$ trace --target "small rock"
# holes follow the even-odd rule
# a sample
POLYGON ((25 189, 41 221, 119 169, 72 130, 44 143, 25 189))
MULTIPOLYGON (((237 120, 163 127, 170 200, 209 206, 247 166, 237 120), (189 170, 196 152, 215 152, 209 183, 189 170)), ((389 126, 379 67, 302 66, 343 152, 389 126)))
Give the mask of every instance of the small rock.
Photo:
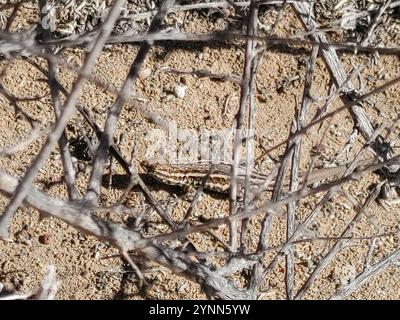
POLYGON ((100 252, 98 251, 97 251, 94 256, 95 261, 96 260, 100 260, 101 256, 100 252))
POLYGON ((174 92, 175 96, 182 99, 183 98, 184 98, 186 94, 187 86, 180 84, 176 86, 175 85, 174 92))
POLYGON ((145 69, 141 69, 138 73, 139 78, 142 80, 144 80, 150 76, 151 76, 152 73, 150 69, 148 68, 143 68, 145 69))
POLYGON ((41 244, 48 245, 50 242, 50 236, 49 234, 46 234, 39 236, 39 241, 41 244))
POLYGON ((22 242, 22 243, 26 245, 27 246, 32 246, 32 241, 29 239, 27 239, 22 242))
POLYGON ((174 95, 170 94, 169 94, 167 95, 163 98, 164 103, 165 102, 169 102, 173 100, 174 99, 174 95))

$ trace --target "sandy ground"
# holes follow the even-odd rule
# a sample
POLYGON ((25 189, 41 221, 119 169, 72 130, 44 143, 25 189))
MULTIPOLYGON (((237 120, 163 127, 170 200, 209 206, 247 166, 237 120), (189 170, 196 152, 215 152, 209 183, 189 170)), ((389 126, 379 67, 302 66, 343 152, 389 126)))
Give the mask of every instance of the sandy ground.
MULTIPOLYGON (((37 288, 47 264, 54 264, 62 284, 57 295, 58 299, 193 299, 206 298, 199 286, 152 262, 146 262, 141 267, 151 285, 140 291, 134 273, 119 257, 107 258, 118 253, 116 249, 90 236, 83 235, 72 227, 53 218, 39 219, 38 212, 30 208, 21 208, 15 216, 11 229, 14 241, 0 243, 0 280, 7 288, 25 292, 37 288)), ((240 87, 232 82, 163 72, 164 67, 188 71, 205 69, 216 74, 240 76, 243 68, 243 46, 195 45, 172 43, 156 46, 151 50, 144 67, 148 73, 136 82, 138 93, 148 109, 177 124, 178 128, 191 129, 198 133, 201 129, 219 130, 230 128, 239 104, 240 87), (174 96, 174 88, 180 84, 187 86, 186 94, 182 99, 174 96)), ((273 48, 266 53, 257 75, 255 132, 257 137, 255 151, 257 155, 287 138, 296 107, 302 96, 305 66, 308 53, 293 49, 285 52, 273 48), (298 78, 279 89, 281 84, 293 77, 298 78)), ((21 108, 43 123, 54 121, 48 88, 42 74, 21 58, 8 61, 0 61, 0 70, 4 72, 0 81, 16 97, 44 96, 40 100, 17 103, 21 108)), ((352 133, 353 123, 349 112, 338 113, 331 121, 305 135, 302 159, 302 171, 310 164, 310 153, 319 142, 324 131, 323 152, 314 158, 314 167, 321 167, 327 163, 345 163, 354 156, 364 141, 359 135, 348 156, 335 157, 352 133)), ((359 240, 343 249, 310 288, 306 299, 326 299, 339 286, 344 284, 362 270, 366 249, 366 240, 359 240)), ((119 145, 125 157, 130 160, 132 146, 135 150, 136 165, 143 159, 151 143, 145 134, 158 127, 148 120, 130 103, 123 110, 118 129, 119 145)), ((133 45, 114 45, 108 47, 97 61, 94 76, 119 88, 138 49, 133 45)), ((382 55, 374 66, 366 55, 341 54, 341 60, 349 72, 353 65, 365 63, 366 67, 361 72, 367 91, 400 74, 399 57, 382 55)), ((352 205, 341 196, 335 196, 324 208, 322 215, 314 224, 310 232, 317 236, 338 236, 354 213, 352 205)), ((365 284, 349 298, 353 299, 400 299, 400 269, 389 268, 365 284)), ((373 204, 368 218, 362 220, 352 234, 356 237, 366 237, 372 234, 394 232, 399 224, 400 216, 397 207, 387 212, 377 204, 373 204)), ((6 147, 24 138, 30 130, 25 121, 15 116, 12 106, 0 94, 0 147, 6 147)), ((53 196, 67 199, 59 153, 54 151, 35 181, 35 186, 53 196)), ((300 287, 332 242, 315 242, 296 245, 296 288, 300 287)), ((377 123, 390 124, 399 112, 399 84, 373 97, 373 105, 367 106, 366 111, 377 123)), ((87 84, 79 103, 89 109, 99 125, 104 122, 106 111, 113 101, 113 95, 92 84, 87 84)), ((11 156, 0 158, 0 168, 19 177, 28 167, 44 141, 43 136, 27 148, 11 156)), ((279 299, 285 297, 284 282, 284 265, 283 260, 264 282, 262 299, 279 299)), ((192 215, 208 219, 228 210, 228 200, 206 193, 192 215)), ((379 180, 378 175, 372 174, 357 181, 344 185, 343 189, 361 203, 368 193, 371 185, 379 180)), ((312 96, 327 96, 331 78, 322 60, 318 58, 312 91, 312 96)), ((185 19, 187 32, 202 32, 225 27, 226 20, 220 19, 210 24, 200 16, 185 19)), ((379 238, 371 261, 376 261, 398 248, 399 238, 392 236, 379 238)), ((278 27, 278 35, 289 35, 293 30, 301 27, 291 11, 286 10, 284 20, 278 27)), ((275 245, 284 240, 285 221, 275 218, 269 244, 275 245)), ((319 194, 302 200, 296 213, 301 220, 323 196, 319 194)), ((207 236, 195 235, 192 239, 200 250, 218 249, 219 244, 207 236)), ((127 203, 136 210, 143 209, 144 195, 137 189, 130 194, 127 203)), ((122 194, 122 190, 112 187, 103 189, 102 204, 110 204, 122 194)), ((82 63, 83 53, 78 50, 66 50, 63 54, 71 63, 82 63)), ((62 84, 70 90, 74 74, 62 67, 59 77, 62 84)), ((101 215, 108 220, 129 224, 130 217, 110 212, 101 215)), ((156 198, 166 202, 171 196, 168 190, 150 185, 156 198)), ((163 225, 153 212, 148 234, 163 231, 163 225)), ((171 207, 173 216, 179 217, 189 203, 181 201, 171 207)), ((88 175, 82 175, 78 180, 79 189, 84 192, 88 175)), ((258 169, 269 168, 272 161, 268 159, 255 165, 258 169)), ((259 230, 259 216, 252 219, 253 231, 259 230)), ((309 118, 314 115, 321 103, 313 103, 309 118)), ((0 209, 4 209, 8 200, 0 195, 0 209)), ((330 110, 341 106, 340 101, 335 101, 330 110)), ((116 165, 113 172, 123 174, 122 169, 116 165)), ((81 117, 75 116, 71 123, 79 123, 81 117)), ((220 229, 219 234, 226 239, 226 230, 220 229)), ((27 10, 24 17, 35 16, 27 10)), ((277 157, 282 148, 271 154, 277 157)), ((244 276, 234 275, 239 282, 244 276)))

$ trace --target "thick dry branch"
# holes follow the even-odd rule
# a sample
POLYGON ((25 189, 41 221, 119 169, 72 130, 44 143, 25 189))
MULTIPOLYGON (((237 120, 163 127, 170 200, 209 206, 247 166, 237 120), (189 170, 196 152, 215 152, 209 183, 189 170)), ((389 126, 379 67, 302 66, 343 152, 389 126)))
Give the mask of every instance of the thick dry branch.
MULTIPOLYGON (((236 32, 222 31, 206 34, 199 34, 176 32, 160 32, 144 34, 133 34, 129 32, 120 35, 110 36, 106 43, 110 44, 127 43, 132 43, 148 41, 171 41, 194 42, 208 43, 213 41, 218 42, 222 42, 235 40, 250 41, 258 41, 263 42, 270 46, 274 45, 279 46, 296 46, 309 47, 314 45, 318 45, 324 49, 332 48, 337 50, 353 52, 368 53, 378 52, 382 54, 396 54, 400 52, 400 47, 393 47, 363 46, 351 43, 339 43, 324 41, 303 39, 303 37, 308 35, 315 36, 323 32, 311 29, 309 33, 302 33, 296 34, 288 38, 284 38, 275 36, 265 36, 249 35, 236 32)), ((10 35, 9 33, 0 31, 0 41, 3 40, 5 44, 0 54, 14 53, 23 52, 25 55, 29 48, 36 48, 39 50, 49 46, 75 47, 93 43, 94 37, 93 31, 84 34, 79 38, 73 41, 62 39, 54 40, 45 44, 35 42, 32 38, 32 34, 24 34, 20 36, 10 35), (21 43, 22 38, 30 40, 30 46, 28 47, 21 43)))
MULTIPOLYGON (((366 46, 350 43, 336 43, 327 41, 325 34, 321 31, 315 31, 317 25, 315 21, 311 20, 313 23, 309 26, 308 31, 313 33, 299 33, 287 38, 266 35, 264 36, 250 35, 236 32, 222 31, 206 34, 189 34, 175 31, 169 32, 162 31, 158 32, 152 32, 145 34, 133 34, 129 31, 120 35, 111 36, 106 40, 108 44, 125 43, 131 43, 149 41, 173 41, 196 42, 208 43, 212 41, 217 42, 222 42, 235 40, 250 41, 260 41, 270 46, 275 45, 282 46, 299 46, 308 48, 314 45, 318 45, 323 49, 330 49, 354 52, 367 53, 379 52, 381 54, 396 54, 400 52, 400 47, 392 47, 366 46), (312 39, 303 39, 308 35, 312 39)), ((16 34, 0 30, 0 54, 7 56, 16 55, 27 56, 31 52, 37 55, 41 50, 55 48, 56 46, 67 47, 75 47, 83 45, 91 44, 95 41, 97 33, 103 29, 99 28, 83 34, 75 40, 58 39, 45 42, 38 42, 36 29, 16 34)), ((299 10, 303 11, 302 6, 299 10)), ((304 18, 308 22, 307 18, 303 16, 304 18)), ((301 5, 297 3, 295 6, 301 5)))

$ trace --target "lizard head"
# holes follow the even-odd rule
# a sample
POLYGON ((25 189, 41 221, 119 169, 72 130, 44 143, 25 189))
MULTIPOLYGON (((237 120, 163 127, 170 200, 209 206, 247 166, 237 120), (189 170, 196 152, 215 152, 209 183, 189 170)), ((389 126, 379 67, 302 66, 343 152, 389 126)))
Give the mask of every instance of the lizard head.
POLYGON ((148 160, 144 160, 140 162, 140 166, 144 169, 144 171, 148 172, 151 171, 152 167, 154 167, 154 165, 152 165, 148 160))
POLYGON ((159 165, 161 163, 154 159, 150 159, 148 160, 144 160, 140 162, 140 165, 146 173, 148 173, 153 172, 159 165))

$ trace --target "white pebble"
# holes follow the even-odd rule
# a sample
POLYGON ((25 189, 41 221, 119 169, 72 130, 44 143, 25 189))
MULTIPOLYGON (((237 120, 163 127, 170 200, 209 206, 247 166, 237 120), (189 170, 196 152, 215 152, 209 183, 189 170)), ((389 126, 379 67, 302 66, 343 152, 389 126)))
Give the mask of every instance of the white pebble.
POLYGON ((32 241, 29 239, 27 239, 22 242, 22 243, 28 246, 32 246, 32 241))
POLYGON ((151 73, 152 73, 150 69, 148 68, 143 68, 145 69, 141 69, 138 73, 138 75, 141 80, 145 80, 146 78, 150 77, 151 73))
POLYGON ((175 93, 176 97, 181 98, 181 99, 185 97, 187 88, 187 86, 183 85, 180 84, 180 85, 175 86, 174 91, 174 95, 175 93))

